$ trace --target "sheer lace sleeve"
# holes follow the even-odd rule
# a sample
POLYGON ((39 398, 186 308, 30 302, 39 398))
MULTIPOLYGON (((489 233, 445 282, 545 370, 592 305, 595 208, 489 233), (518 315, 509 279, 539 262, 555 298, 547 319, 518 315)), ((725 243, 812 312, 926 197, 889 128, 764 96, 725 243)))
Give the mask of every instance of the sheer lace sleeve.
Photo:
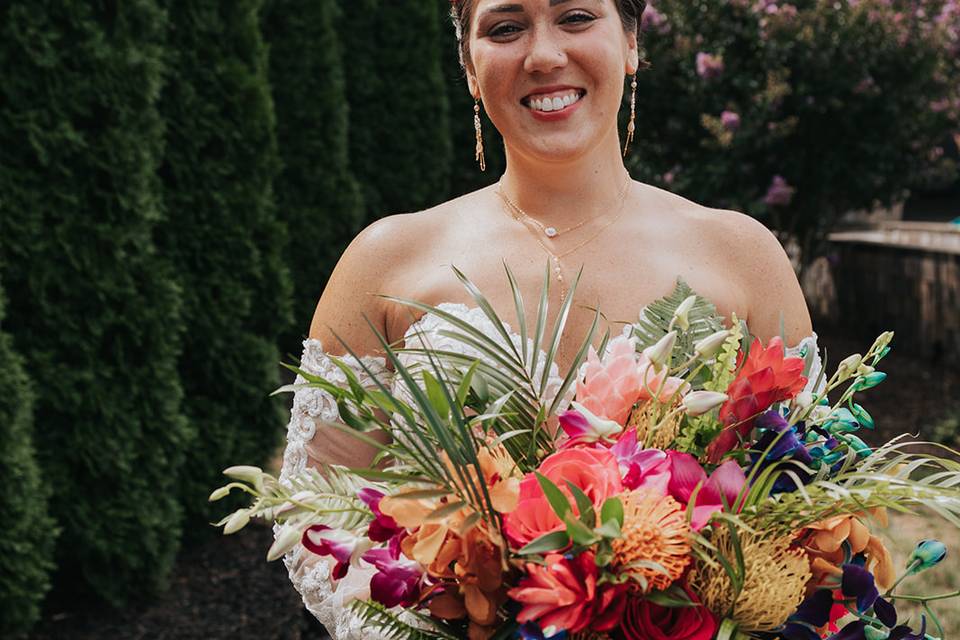
MULTIPOLYGON (((331 565, 328 558, 313 554, 299 544, 283 558, 293 585, 301 595, 305 606, 326 628, 333 638, 339 640, 379 640, 384 636, 376 630, 364 629, 362 620, 353 614, 348 605, 353 599, 369 597, 369 582, 374 570, 370 566, 352 567, 346 577, 332 584, 330 578, 331 565)), ((319 388, 305 388, 297 390, 293 400, 280 482, 287 482, 289 477, 305 470, 313 461, 310 455, 310 446, 317 433, 316 420, 334 421, 339 419, 338 409, 333 397, 319 388)), ((346 384, 346 377, 323 350, 321 341, 309 339, 304 342, 301 369, 340 384, 346 384)), ((361 360, 386 385, 391 374, 386 368, 384 358, 370 356, 361 360)), ((369 386, 374 383, 357 360, 349 356, 341 359, 355 370, 363 385, 369 386)), ((298 375, 296 384, 307 382, 298 375)))

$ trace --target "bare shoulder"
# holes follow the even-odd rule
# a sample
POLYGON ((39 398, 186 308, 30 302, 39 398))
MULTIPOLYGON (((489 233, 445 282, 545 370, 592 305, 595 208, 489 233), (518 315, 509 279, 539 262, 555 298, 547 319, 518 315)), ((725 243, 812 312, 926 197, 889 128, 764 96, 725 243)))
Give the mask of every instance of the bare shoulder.
MULTIPOLYGON (((334 333, 347 338, 347 342, 362 344, 374 336, 366 324, 367 319, 384 334, 388 303, 376 294, 393 293, 394 283, 407 281, 429 246, 440 242, 449 225, 449 217, 452 201, 419 212, 388 215, 368 225, 357 234, 340 257, 325 287, 317 306, 310 328, 310 337, 321 340, 325 345, 335 339, 334 333)), ((372 341, 368 346, 372 348, 376 346, 372 341)))
POLYGON ((732 210, 707 207, 675 194, 669 194, 675 211, 680 214, 690 234, 700 239, 701 245, 717 256, 716 263, 724 265, 724 270, 744 291, 748 307, 747 319, 752 333, 766 340, 781 333, 781 317, 784 336, 789 345, 795 344, 812 332, 810 316, 796 273, 781 243, 774 233, 758 220, 746 214, 732 210))

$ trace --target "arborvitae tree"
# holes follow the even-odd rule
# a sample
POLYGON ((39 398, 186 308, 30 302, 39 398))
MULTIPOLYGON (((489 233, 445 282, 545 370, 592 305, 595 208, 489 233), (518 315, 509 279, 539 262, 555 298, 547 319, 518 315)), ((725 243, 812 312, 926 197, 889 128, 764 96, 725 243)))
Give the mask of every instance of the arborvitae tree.
POLYGON ((451 152, 448 99, 442 64, 448 39, 444 37, 447 17, 444 3, 419 0, 340 0, 343 11, 340 31, 344 45, 347 70, 347 92, 350 109, 350 154, 352 167, 364 190, 368 222, 389 214, 423 209, 446 199, 449 191, 451 152))
POLYGON ((291 268, 294 287, 294 324, 283 342, 284 351, 299 354, 298 338, 302 339, 326 281, 346 245, 357 232, 365 217, 358 185, 349 169, 348 148, 348 107, 346 101, 343 63, 335 22, 340 11, 335 3, 312 0, 269 0, 263 12, 264 36, 270 47, 270 81, 276 114, 278 147, 283 168, 275 184, 278 213, 287 226, 289 237, 287 260, 291 268))
POLYGON ((486 116, 481 103, 481 118, 485 151, 486 171, 482 172, 475 158, 474 102, 469 92, 465 73, 460 64, 458 44, 452 22, 448 19, 443 22, 444 44, 442 54, 444 81, 450 107, 450 135, 452 142, 451 177, 450 196, 458 196, 491 184, 497 180, 505 168, 505 161, 502 138, 486 116))
POLYGON ((163 125, 155 105, 161 86, 165 15, 153 0, 118 3, 37 3, 30 0, 13 0, 0 5, 0 67, 6 70, 0 89, 0 248, 9 303, 7 329, 36 384, 35 438, 40 466, 53 491, 50 511, 63 529, 56 559, 76 589, 76 568, 95 591, 115 604, 160 587, 170 568, 180 541, 181 513, 175 490, 190 432, 179 409, 182 397, 176 366, 180 350, 179 292, 154 247, 152 233, 162 214, 157 168, 163 145, 163 125))
POLYGON ((0 289, 0 486, 7 488, 0 495, 0 579, 0 636, 9 637, 26 632, 40 616, 39 605, 49 588, 49 574, 53 567, 52 556, 57 530, 48 512, 49 487, 42 482, 33 444, 33 396, 20 356, 13 351, 11 338, 3 329, 4 307, 3 293, 0 289))
POLYGON ((171 0, 168 6, 170 71, 160 102, 167 125, 166 152, 161 172, 168 218, 158 234, 160 248, 176 263, 183 293, 185 334, 179 372, 185 392, 184 410, 198 437, 187 455, 182 494, 188 518, 186 532, 191 538, 218 533, 205 524, 222 516, 223 504, 208 505, 209 491, 222 483, 222 469, 233 464, 264 464, 279 446, 284 424, 282 399, 268 396, 280 384, 277 336, 290 325, 288 274, 283 266, 283 234, 272 199, 272 183, 278 168, 272 103, 267 80, 267 52, 259 31, 260 0, 171 0))

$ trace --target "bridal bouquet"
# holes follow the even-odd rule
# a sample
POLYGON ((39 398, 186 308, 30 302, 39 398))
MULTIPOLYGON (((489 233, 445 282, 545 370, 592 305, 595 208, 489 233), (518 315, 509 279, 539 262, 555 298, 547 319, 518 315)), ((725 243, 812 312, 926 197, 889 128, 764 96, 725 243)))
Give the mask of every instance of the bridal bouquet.
MULTIPOLYGON (((871 528, 885 520, 887 509, 905 512, 921 505, 960 526, 960 465, 900 438, 873 449, 856 432, 873 428, 873 419, 855 400, 856 394, 880 384, 886 375, 876 368, 889 351, 892 333, 881 334, 867 352, 846 357, 829 375, 815 352, 787 358, 780 337, 763 344, 734 316, 726 329, 714 306, 680 281, 671 296, 648 305, 620 337, 604 336, 599 351, 590 346, 600 318, 599 312, 561 386, 548 393, 547 379, 573 296, 567 298, 550 332, 546 323, 547 276, 532 333, 525 324, 522 298, 510 273, 521 340, 491 336, 440 309, 409 300, 395 300, 450 321, 444 335, 471 345, 483 358, 430 348, 396 349, 380 341, 406 393, 397 393, 370 372, 375 384, 363 386, 350 366, 338 362, 349 384, 337 384, 297 369, 304 379, 334 396, 343 422, 331 423, 381 451, 373 468, 324 467, 281 482, 255 467, 232 467, 224 472, 234 480, 211 495, 215 501, 236 488, 250 493, 253 503, 218 522, 231 534, 256 516, 278 524, 278 534, 267 558, 276 560, 300 542, 310 552, 331 557, 334 581, 360 566, 375 566, 367 599, 352 602, 357 614, 393 638, 652 638, 923 639, 938 623, 929 602, 945 598, 898 592, 906 579, 940 562, 945 546, 934 540, 921 541, 905 567, 897 567, 871 528), (921 602, 927 614, 918 621, 898 616, 897 603, 921 602), (389 445, 368 436, 378 429, 391 434, 389 445), (412 365, 398 356, 407 350, 420 356, 412 365)), ((458 270, 457 274, 498 331, 505 326, 479 291, 458 270)))

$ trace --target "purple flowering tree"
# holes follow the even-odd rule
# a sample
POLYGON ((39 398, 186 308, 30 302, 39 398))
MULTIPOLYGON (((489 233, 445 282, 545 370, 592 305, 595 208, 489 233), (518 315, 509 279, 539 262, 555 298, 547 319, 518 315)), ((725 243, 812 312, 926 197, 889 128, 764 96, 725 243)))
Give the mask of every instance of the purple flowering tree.
POLYGON ((643 21, 644 42, 652 68, 639 74, 637 148, 629 160, 634 175, 711 206, 741 210, 760 219, 783 236, 792 235, 801 243, 806 263, 818 254, 819 243, 839 215, 848 210, 892 204, 933 173, 955 180, 956 168, 943 153, 942 144, 960 131, 960 1, 948 0, 798 0, 790 4, 773 0, 652 0, 643 21))

